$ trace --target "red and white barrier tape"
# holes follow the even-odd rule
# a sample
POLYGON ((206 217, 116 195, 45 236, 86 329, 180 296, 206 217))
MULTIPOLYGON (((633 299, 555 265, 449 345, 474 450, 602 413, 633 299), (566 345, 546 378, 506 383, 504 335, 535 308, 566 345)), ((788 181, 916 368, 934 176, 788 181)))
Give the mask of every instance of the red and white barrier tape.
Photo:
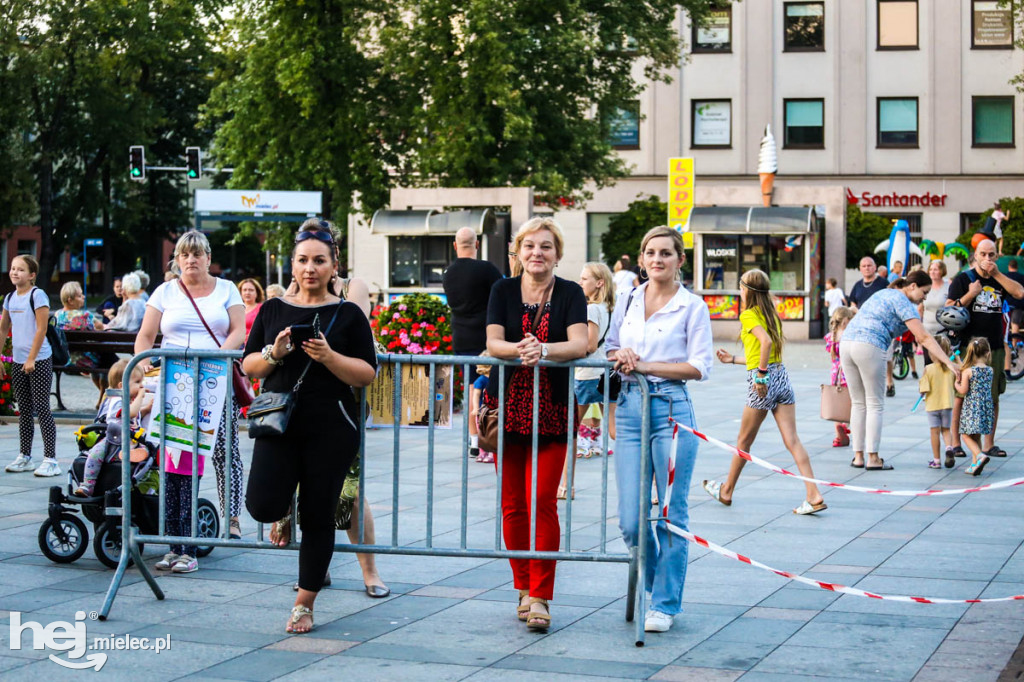
MULTIPOLYGON (((818 485, 864 493, 880 494, 894 496, 930 496, 955 495, 1008 488, 1024 484, 1024 478, 1008 479, 969 488, 926 490, 902 490, 876 489, 806 477, 787 470, 717 439, 676 421, 672 420, 676 427, 676 432, 680 427, 703 440, 757 465, 774 472, 818 485)), ((671 460, 674 465, 675 451, 675 435, 671 460)))
POLYGON ((715 553, 801 583, 833 592, 881 600, 929 604, 959 604, 988 603, 1024 600, 1024 595, 1015 595, 1006 597, 966 599, 931 598, 912 596, 879 594, 844 585, 819 581, 770 567, 758 561, 732 551, 693 534, 669 522, 666 525, 669 531, 689 541, 706 548, 715 553))

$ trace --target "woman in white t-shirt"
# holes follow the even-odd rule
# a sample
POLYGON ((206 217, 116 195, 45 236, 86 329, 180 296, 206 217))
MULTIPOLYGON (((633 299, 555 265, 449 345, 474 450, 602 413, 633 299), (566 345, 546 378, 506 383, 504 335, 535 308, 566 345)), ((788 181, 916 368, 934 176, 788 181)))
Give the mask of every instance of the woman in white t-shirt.
MULTIPOLYGON (((931 289, 918 308, 922 323, 926 332, 933 336, 943 331, 944 327, 936 320, 936 313, 944 307, 948 296, 950 282, 946 279, 947 268, 943 260, 932 260, 929 264, 927 270, 928 274, 931 279, 931 289)), ((926 366, 932 362, 930 355, 927 350, 924 350, 924 358, 926 366)))
MULTIPOLYGON (((19 408, 20 455, 6 467, 6 471, 14 473, 31 470, 32 444, 34 431, 33 414, 37 415, 44 444, 44 460, 34 471, 35 476, 50 477, 61 474, 55 455, 56 429, 49 402, 52 373, 52 351, 46 337, 50 304, 46 293, 34 285, 39 269, 38 262, 29 255, 17 255, 11 261, 10 278, 16 289, 4 299, 2 317, 0 321, 0 339, 6 339, 10 331, 12 339, 11 381, 19 408)), ((0 376, 5 372, 0 362, 0 376)))
MULTIPOLYGON (((237 289, 232 282, 210 276, 211 249, 207 238, 200 232, 192 230, 184 234, 177 242, 171 268, 180 270, 180 278, 163 283, 149 298, 144 319, 135 343, 135 353, 152 349, 158 332, 163 335, 162 348, 175 348, 241 350, 245 334, 245 307, 237 289), (192 296, 202 316, 198 315, 188 294, 192 296), (207 324, 213 332, 213 337, 207 329, 207 324)), ((225 483, 224 479, 226 436, 230 436, 231 460, 230 537, 240 540, 241 532, 238 518, 241 508, 243 472, 237 433, 237 419, 233 419, 231 433, 225 434, 225 410, 222 415, 212 459, 217 478, 221 509, 225 509, 225 483)), ((172 547, 171 553, 179 556, 173 561, 164 560, 174 572, 189 572, 196 569, 195 558, 172 547)), ((236 415, 239 409, 237 402, 233 400, 236 415)))

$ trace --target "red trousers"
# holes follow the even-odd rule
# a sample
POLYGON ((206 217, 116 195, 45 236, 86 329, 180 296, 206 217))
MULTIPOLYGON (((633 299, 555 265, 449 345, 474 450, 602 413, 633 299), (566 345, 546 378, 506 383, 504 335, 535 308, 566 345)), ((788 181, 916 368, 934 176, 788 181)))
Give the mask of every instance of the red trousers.
MULTIPOLYGON (((530 534, 532 446, 506 442, 503 455, 502 496, 503 530, 506 548, 510 550, 530 550, 530 534)), ((557 491, 566 455, 566 445, 563 441, 540 445, 538 449, 537 512, 535 550, 540 551, 557 551, 560 546, 560 527, 557 508, 557 491)), ((530 596, 549 600, 553 597, 556 561, 549 560, 510 559, 516 590, 529 590, 530 596)))

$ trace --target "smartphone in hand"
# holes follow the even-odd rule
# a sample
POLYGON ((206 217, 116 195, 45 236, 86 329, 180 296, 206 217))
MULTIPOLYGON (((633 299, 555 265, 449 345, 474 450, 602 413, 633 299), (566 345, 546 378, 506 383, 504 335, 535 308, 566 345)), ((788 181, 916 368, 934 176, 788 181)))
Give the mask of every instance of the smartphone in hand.
POLYGON ((291 326, 291 342, 297 347, 301 347, 302 343, 303 343, 314 338, 314 334, 313 325, 309 324, 296 324, 291 326))

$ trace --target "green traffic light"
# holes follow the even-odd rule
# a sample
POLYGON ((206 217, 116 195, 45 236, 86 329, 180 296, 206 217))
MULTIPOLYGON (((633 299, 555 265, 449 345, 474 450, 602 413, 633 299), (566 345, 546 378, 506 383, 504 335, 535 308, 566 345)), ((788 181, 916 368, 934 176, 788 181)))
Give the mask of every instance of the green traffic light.
POLYGON ((194 170, 190 170, 188 173, 190 178, 191 177, 194 178, 198 176, 194 170))
POLYGON ((141 172, 140 170, 136 168, 137 169, 132 169, 132 175, 137 177, 140 176, 141 172))

